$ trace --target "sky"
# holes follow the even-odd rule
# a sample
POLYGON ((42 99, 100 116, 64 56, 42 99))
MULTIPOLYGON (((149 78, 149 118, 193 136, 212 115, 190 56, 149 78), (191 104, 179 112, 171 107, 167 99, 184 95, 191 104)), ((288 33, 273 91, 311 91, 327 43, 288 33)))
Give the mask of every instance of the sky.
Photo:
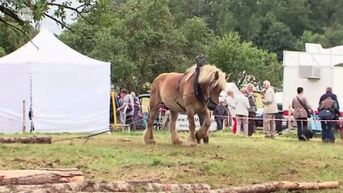
MULTIPOLYGON (((62 31, 67 29, 62 29, 61 26, 54 21, 48 18, 44 18, 40 23, 40 27, 43 28, 47 29, 55 34, 59 35, 62 31)), ((75 15, 72 11, 68 11, 67 9, 67 23, 70 24, 74 22, 75 20, 75 15)), ((72 0, 73 4, 71 5, 74 7, 76 7, 78 4, 77 0, 72 0)), ((55 3, 61 3, 65 1, 66 0, 55 0, 55 3)), ((50 15, 53 15, 53 11, 55 11, 51 9, 49 12, 50 15)))
POLYGON ((43 20, 42 20, 40 24, 40 27, 43 28, 47 29, 55 34, 59 35, 62 31, 62 28, 57 24, 56 23, 56 22, 48 18, 47 18, 43 20))

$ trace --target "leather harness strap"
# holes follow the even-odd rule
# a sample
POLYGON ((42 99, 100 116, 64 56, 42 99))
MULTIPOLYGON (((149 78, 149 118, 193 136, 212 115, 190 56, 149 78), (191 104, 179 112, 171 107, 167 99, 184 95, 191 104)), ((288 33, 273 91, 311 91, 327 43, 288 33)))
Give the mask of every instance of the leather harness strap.
POLYGON ((201 87, 198 81, 200 73, 200 67, 196 67, 196 69, 194 73, 195 74, 194 79, 194 83, 193 81, 194 86, 194 90, 196 98, 202 103, 205 103, 205 98, 202 91, 201 87))
POLYGON ((182 76, 178 79, 176 87, 177 93, 176 100, 175 100, 177 105, 185 112, 186 112, 185 106, 184 108, 177 100, 178 97, 179 99, 180 95, 180 87, 181 81, 183 78, 187 73, 186 71, 182 76))

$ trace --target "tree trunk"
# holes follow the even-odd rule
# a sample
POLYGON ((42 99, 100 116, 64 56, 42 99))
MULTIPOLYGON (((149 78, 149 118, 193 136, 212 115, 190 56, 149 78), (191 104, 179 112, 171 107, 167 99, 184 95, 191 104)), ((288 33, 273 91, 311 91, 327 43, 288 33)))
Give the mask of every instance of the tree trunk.
POLYGON ((84 177, 82 172, 76 169, 58 169, 54 170, 0 170, 0 185, 33 185, 44 184, 59 183, 63 183, 80 182, 84 181, 84 177))
POLYGON ((0 143, 19 143, 30 144, 34 143, 47 144, 51 144, 52 140, 50 136, 48 137, 40 137, 35 136, 31 137, 23 137, 5 138, 0 138, 0 143))

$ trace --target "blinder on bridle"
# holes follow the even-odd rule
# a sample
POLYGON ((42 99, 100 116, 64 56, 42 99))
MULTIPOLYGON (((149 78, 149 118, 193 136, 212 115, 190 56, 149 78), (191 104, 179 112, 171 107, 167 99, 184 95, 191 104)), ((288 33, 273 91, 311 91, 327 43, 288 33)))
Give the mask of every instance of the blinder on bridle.
MULTIPOLYGON (((206 101, 206 105, 209 110, 214 111, 216 108, 218 104, 214 102, 211 98, 210 96, 206 101)), ((209 89, 211 90, 208 90, 208 93, 212 91, 217 85, 218 84, 218 80, 216 80, 210 84, 209 89)))
POLYGON ((217 104, 210 98, 206 101, 206 105, 209 110, 214 111, 216 108, 218 104, 217 104))

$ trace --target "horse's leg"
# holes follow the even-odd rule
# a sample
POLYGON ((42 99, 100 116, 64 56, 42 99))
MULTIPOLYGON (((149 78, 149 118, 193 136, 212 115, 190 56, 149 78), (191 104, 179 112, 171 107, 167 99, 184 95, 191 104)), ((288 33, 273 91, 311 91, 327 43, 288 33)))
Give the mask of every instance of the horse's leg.
POLYGON ((201 125, 201 129, 195 133, 195 137, 196 137, 198 143, 200 143, 200 140, 203 139, 204 143, 207 144, 209 142, 208 131, 211 124, 211 122, 209 114, 207 110, 203 111, 205 112, 197 113, 197 114, 199 117, 199 119, 203 120, 203 124, 201 125))
POLYGON ((200 126, 202 126, 204 121, 204 118, 203 117, 198 115, 200 126))
POLYGON ((173 111, 170 111, 171 118, 170 127, 171 136, 172 144, 182 144, 182 141, 180 140, 176 131, 176 122, 178 117, 178 113, 173 111))
POLYGON ((188 138, 189 144, 190 146, 194 146, 196 145, 195 138, 195 124, 194 115, 194 111, 191 111, 187 110, 187 114, 189 123, 189 140, 188 138))
POLYGON ((144 133, 144 140, 146 144, 154 144, 156 143, 153 136, 153 126, 155 117, 158 113, 161 102, 162 102, 160 96, 156 94, 157 90, 156 89, 152 89, 150 100, 149 108, 150 108, 148 116, 148 120, 147 127, 144 133))
POLYGON ((156 108, 152 109, 150 109, 148 116, 148 120, 147 127, 144 133, 144 142, 147 144, 155 144, 155 141, 153 135, 153 129, 154 119, 156 114, 156 110, 155 110, 156 108))

